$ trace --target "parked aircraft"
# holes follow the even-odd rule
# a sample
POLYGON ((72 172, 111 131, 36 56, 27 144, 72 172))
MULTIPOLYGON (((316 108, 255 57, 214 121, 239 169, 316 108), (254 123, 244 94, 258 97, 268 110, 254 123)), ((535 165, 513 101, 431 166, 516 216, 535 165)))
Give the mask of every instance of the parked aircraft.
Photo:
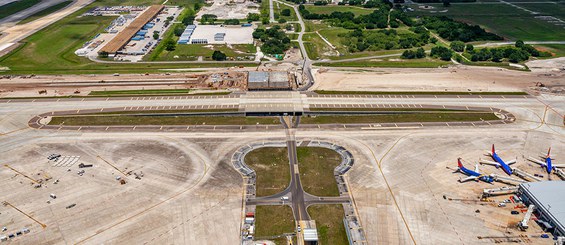
POLYGON ((558 165, 554 165, 550 156, 551 146, 548 151, 546 156, 541 156, 540 158, 544 160, 542 161, 533 157, 529 157, 527 158, 528 160, 538 164, 545 169, 548 174, 551 174, 552 171, 556 169, 554 168, 565 168, 565 165, 563 164, 558 165))
POLYGON ((487 164, 492 165, 498 168, 501 167, 506 174, 511 175, 512 175, 513 171, 513 170, 509 165, 516 163, 516 159, 506 162, 499 157, 496 152, 494 144, 493 143, 491 152, 488 152, 488 154, 495 162, 487 160, 480 159, 479 162, 482 164, 487 164))
POLYGON ((481 174, 479 171, 478 163, 475 167, 475 170, 470 170, 464 167, 461 161, 461 158, 458 158, 458 168, 455 172, 460 172, 469 176, 470 177, 460 179, 459 181, 461 182, 465 182, 471 180, 479 181, 480 180, 489 183, 491 183, 495 180, 490 176, 481 174))

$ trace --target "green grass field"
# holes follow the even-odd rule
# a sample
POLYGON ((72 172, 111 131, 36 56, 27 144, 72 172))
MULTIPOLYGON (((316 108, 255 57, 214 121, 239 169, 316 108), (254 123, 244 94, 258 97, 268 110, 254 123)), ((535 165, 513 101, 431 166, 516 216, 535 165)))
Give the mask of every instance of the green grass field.
POLYGON ((295 223, 293 215, 292 210, 289 206, 275 206, 272 205, 268 206, 257 206, 255 214, 255 237, 261 238, 262 237, 267 237, 279 235, 286 233, 292 233, 295 229, 295 223))
POLYGON ((537 12, 544 15, 551 15, 559 18, 561 17, 565 17, 565 2, 563 1, 555 2, 539 3, 530 3, 533 1, 528 1, 528 3, 515 3, 516 5, 527 9, 533 11, 537 12))
POLYGON ((139 96, 162 95, 180 95, 187 96, 220 95, 226 95, 232 93, 228 91, 216 92, 212 92, 196 93, 188 94, 195 90, 185 89, 149 89, 147 90, 120 90, 98 91, 94 91, 90 92, 88 96, 101 97, 106 96, 104 97, 125 96, 135 96, 139 95, 139 96))
POLYGON ((61 9, 69 5, 73 1, 65 1, 47 8, 33 14, 24 19, 17 23, 18 24, 24 24, 38 19, 48 15, 61 9))
POLYGON ((299 147, 297 150, 297 154, 299 165, 300 178, 303 187, 306 192, 317 196, 339 196, 339 191, 333 174, 335 169, 341 162, 341 156, 336 152, 330 149, 317 147, 299 147))
POLYGON ((193 90, 187 89, 149 89, 147 90, 124 90, 102 91, 93 91, 89 93, 89 95, 98 96, 105 96, 126 95, 158 95, 162 94, 167 95, 175 94, 177 95, 190 93, 193 90))
POLYGON ((0 7, 0 19, 2 19, 6 17, 26 9, 31 7, 35 5, 41 1, 42 0, 20 0, 22 1, 17 1, 4 5, 0 7))
POLYGON ((315 66, 341 67, 390 67, 413 68, 435 68, 451 64, 452 63, 448 62, 430 58, 418 59, 409 59, 389 58, 384 59, 374 59, 358 61, 342 62, 336 62, 332 63, 324 62, 316 63, 315 66))
POLYGON ((274 6, 274 11, 279 14, 279 16, 287 20, 288 21, 297 21, 298 19, 295 12, 293 8, 287 5, 281 3, 273 2, 274 6), (281 14, 279 13, 284 9, 290 9, 290 16, 284 16, 281 14))
POLYGON ((344 215, 344 211, 342 205, 314 205, 307 208, 312 219, 316 221, 316 227, 318 232, 318 236, 320 244, 348 244, 347 236, 343 222, 344 215))
POLYGON ((250 167, 256 171, 256 196, 267 196, 276 194, 286 189, 290 181, 290 175, 288 153, 287 148, 283 147, 265 147, 263 148, 256 149, 248 153, 245 157, 245 163, 250 167))
POLYGON ((372 13, 375 9, 369 9, 361 7, 353 6, 344 6, 328 5, 324 6, 306 5, 306 9, 312 13, 323 14, 330 14, 333 12, 351 12, 357 16, 360 15, 364 15, 372 13))
POLYGON ((230 45, 230 48, 226 45, 193 44, 188 44, 184 45, 178 45, 174 51, 167 51, 165 50, 154 60, 159 61, 192 60, 197 60, 199 56, 203 56, 203 60, 211 61, 213 52, 217 50, 225 53, 228 59, 232 58, 254 56, 256 51, 256 47, 252 44, 230 45), (176 56, 177 58, 173 58, 176 56))
POLYGON ((106 116, 100 115, 81 115, 77 116, 54 116, 48 125, 66 125, 73 126, 96 125, 248 125, 265 124, 269 125, 274 124, 279 124, 278 118, 270 117, 254 117, 232 116, 156 116, 150 115, 142 116, 120 115, 110 115, 106 116))
POLYGON ((305 117, 301 119, 301 124, 332 124, 337 123, 341 124, 354 123, 387 123, 410 122, 445 122, 468 121, 495 120, 500 119, 492 113, 480 112, 431 112, 429 113, 397 114, 374 115, 344 116, 327 116, 305 117))
MULTIPOLYGON (((469 3, 452 3, 450 7, 446 8, 439 4, 425 4, 435 7, 431 10, 423 10, 414 5, 411 6, 416 10, 410 14, 413 16, 432 15, 440 16, 443 15, 465 22, 472 24, 477 24, 491 32, 495 33, 511 40, 548 41, 565 40, 565 32, 557 26, 546 21, 536 18, 535 15, 521 9, 502 3, 491 4, 469 3)), ((555 15, 558 17, 565 15, 563 11, 564 7, 563 3, 542 3, 528 4, 522 3, 517 5, 532 11, 538 11, 541 13, 555 15)))
POLYGON ((332 51, 331 47, 326 44, 319 36, 318 34, 314 33, 308 33, 303 35, 303 40, 305 43, 306 52, 308 53, 309 58, 314 59, 319 59, 325 57, 327 52, 331 52, 332 51))

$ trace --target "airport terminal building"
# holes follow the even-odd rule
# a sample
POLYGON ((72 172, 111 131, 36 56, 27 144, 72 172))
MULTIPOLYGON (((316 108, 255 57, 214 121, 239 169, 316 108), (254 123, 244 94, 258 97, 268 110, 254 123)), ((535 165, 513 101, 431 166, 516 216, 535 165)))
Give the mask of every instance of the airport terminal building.
POLYGON ((532 182, 520 184, 518 194, 524 203, 527 205, 534 204, 535 208, 534 214, 536 214, 538 218, 538 223, 545 231, 553 233, 556 236, 565 236, 565 181, 543 181, 541 182, 532 182))

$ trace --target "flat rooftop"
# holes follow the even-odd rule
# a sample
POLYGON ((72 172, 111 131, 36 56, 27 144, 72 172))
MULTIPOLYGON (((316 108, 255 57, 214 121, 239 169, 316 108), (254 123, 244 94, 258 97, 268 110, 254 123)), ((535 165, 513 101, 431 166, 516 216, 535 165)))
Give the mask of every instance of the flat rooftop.
POLYGON ((111 54, 115 54, 119 50, 124 47, 135 34, 147 23, 157 15, 160 11, 164 9, 164 5, 152 5, 145 11, 141 14, 125 28, 119 33, 99 51, 102 52, 107 52, 111 54))
POLYGON ((536 205, 536 207, 551 217, 553 222, 555 222, 558 229, 565 230, 565 181, 544 181, 540 182, 532 182, 519 184, 524 191, 536 205))
POLYGON ((189 41, 190 44, 194 39, 206 39, 208 42, 208 44, 253 44, 253 38, 252 34, 254 30, 254 28, 250 26, 248 27, 243 27, 239 25, 197 25, 189 41), (216 34, 220 33, 224 33, 225 35, 222 40, 215 40, 216 34))

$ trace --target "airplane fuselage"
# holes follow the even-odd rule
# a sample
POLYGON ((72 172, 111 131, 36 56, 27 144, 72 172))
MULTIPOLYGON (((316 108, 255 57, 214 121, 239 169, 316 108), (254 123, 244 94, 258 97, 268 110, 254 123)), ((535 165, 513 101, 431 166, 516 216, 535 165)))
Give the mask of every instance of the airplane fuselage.
POLYGON ((460 171, 469 176, 480 176, 479 179, 480 180, 489 183, 493 182, 493 180, 490 176, 486 176, 482 175, 479 173, 472 170, 468 169, 464 167, 459 167, 460 171))
POLYGON ((513 170, 512 170, 510 166, 503 161, 496 153, 492 153, 491 156, 500 166, 503 170, 503 171, 509 175, 512 175, 513 170))
POLYGON ((552 162, 550 157, 546 157, 545 161, 546 163, 546 170, 549 175, 553 169, 552 162))

